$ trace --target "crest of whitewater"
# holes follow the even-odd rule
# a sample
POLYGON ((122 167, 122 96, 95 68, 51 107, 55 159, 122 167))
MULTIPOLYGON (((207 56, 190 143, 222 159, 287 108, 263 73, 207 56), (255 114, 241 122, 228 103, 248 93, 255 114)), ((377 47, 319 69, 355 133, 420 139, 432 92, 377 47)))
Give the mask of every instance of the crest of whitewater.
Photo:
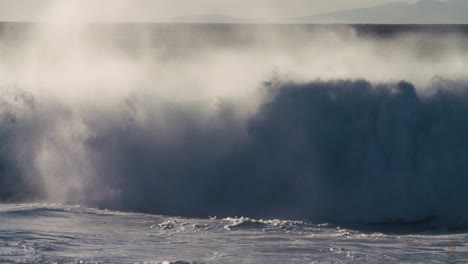
POLYGON ((2 23, 0 29, 0 199, 0 262, 13 263, 380 263, 411 262, 461 263, 468 261, 466 229, 468 225, 468 27, 462 26, 226 25, 176 24, 94 24, 2 23))

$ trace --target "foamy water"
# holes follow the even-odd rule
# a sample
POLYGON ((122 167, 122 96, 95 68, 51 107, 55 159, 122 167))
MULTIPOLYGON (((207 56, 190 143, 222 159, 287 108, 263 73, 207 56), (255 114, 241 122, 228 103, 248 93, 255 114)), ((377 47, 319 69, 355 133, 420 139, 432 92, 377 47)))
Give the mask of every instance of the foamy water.
POLYGON ((406 232, 404 226, 398 232, 387 227, 375 228, 362 226, 346 227, 328 224, 313 224, 301 221, 271 220, 257 220, 244 218, 208 219, 185 218, 120 212, 85 208, 76 205, 40 204, 7 204, 0 207, 0 261, 6 263, 331 263, 424 263, 429 261, 433 263, 462 263, 468 260, 466 244, 468 238, 466 234, 439 230, 412 232, 406 232))

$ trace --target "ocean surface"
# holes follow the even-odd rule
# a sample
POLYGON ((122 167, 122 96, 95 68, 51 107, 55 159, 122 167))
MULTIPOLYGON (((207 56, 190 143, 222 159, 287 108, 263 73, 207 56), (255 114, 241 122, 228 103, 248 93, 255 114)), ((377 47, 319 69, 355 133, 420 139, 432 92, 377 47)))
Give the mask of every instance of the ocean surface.
POLYGON ((185 218, 84 208, 78 205, 44 204, 3 204, 0 208, 0 263, 201 263, 429 263, 464 263, 468 261, 467 235, 463 232, 443 230, 424 230, 415 226, 345 226, 329 224, 315 224, 305 221, 293 221, 272 219, 266 220, 258 220, 247 218, 185 218))
POLYGON ((468 217, 468 25, 300 25, 90 24, 74 23, 0 23, 0 263, 435 263, 468 263, 467 239, 468 217))

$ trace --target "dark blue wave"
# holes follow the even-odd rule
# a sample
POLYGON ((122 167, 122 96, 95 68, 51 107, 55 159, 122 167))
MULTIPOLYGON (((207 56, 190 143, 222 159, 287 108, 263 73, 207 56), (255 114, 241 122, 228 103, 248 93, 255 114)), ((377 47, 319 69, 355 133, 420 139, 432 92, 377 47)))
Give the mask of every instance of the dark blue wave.
POLYGON ((120 190, 120 201, 114 204, 105 202, 106 206, 113 205, 118 208, 188 216, 243 215, 257 217, 305 218, 317 221, 348 222, 362 222, 421 221, 425 219, 445 219, 442 221, 465 221, 468 180, 468 89, 462 85, 444 81, 434 84, 431 95, 418 96, 410 83, 372 85, 365 81, 333 81, 302 84, 288 83, 267 83, 268 98, 256 114, 246 122, 236 119, 236 107, 226 102, 220 105, 218 113, 209 120, 201 121, 190 107, 184 109, 173 105, 164 107, 164 128, 154 124, 142 127, 131 126, 120 130, 112 125, 99 131, 89 146, 96 153, 101 153, 104 158, 98 165, 107 182, 115 183, 114 188, 120 190))
MULTIPOLYGON (((369 223, 439 221, 458 225, 467 223, 468 176, 468 87, 459 83, 441 80, 417 94, 413 85, 407 82, 374 85, 366 81, 320 81, 303 84, 288 82, 269 82, 265 84, 266 96, 258 111, 246 120, 239 115, 239 106, 226 100, 220 102, 215 113, 203 114, 198 103, 163 103, 145 104, 133 97, 127 100, 117 117, 110 118, 109 114, 91 111, 84 119, 92 137, 88 138, 85 144, 98 177, 87 184, 81 203, 115 209, 187 216, 234 216, 296 218, 305 218, 313 221, 369 223), (95 194, 105 189, 114 191, 116 195, 108 199, 95 194), (144 112, 146 122, 137 121, 138 112, 144 112)), ((8 147, 2 147, 2 171, 0 179, 3 199, 40 197, 46 195, 40 185, 28 183, 31 178, 22 176, 21 164, 9 155, 8 147)), ((5 124, 7 135, 13 136, 26 126, 5 124)), ((2 143, 10 147, 8 137, 4 137, 2 143)))

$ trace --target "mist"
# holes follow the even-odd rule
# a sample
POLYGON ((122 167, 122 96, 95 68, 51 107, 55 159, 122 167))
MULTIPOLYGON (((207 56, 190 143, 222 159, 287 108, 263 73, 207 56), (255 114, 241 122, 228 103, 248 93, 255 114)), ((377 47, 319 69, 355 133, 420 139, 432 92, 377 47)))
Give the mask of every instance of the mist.
POLYGON ((116 209, 188 216, 237 215, 301 218, 329 221, 414 221, 435 217, 465 222, 466 206, 456 197, 463 197, 466 146, 464 117, 467 111, 467 43, 466 30, 428 32, 421 28, 387 35, 370 33, 358 26, 123 24, 81 23, 70 6, 56 5, 46 13, 57 20, 35 24, 3 23, 0 30, 1 132, 1 199, 9 201, 43 201, 82 204, 116 209))

